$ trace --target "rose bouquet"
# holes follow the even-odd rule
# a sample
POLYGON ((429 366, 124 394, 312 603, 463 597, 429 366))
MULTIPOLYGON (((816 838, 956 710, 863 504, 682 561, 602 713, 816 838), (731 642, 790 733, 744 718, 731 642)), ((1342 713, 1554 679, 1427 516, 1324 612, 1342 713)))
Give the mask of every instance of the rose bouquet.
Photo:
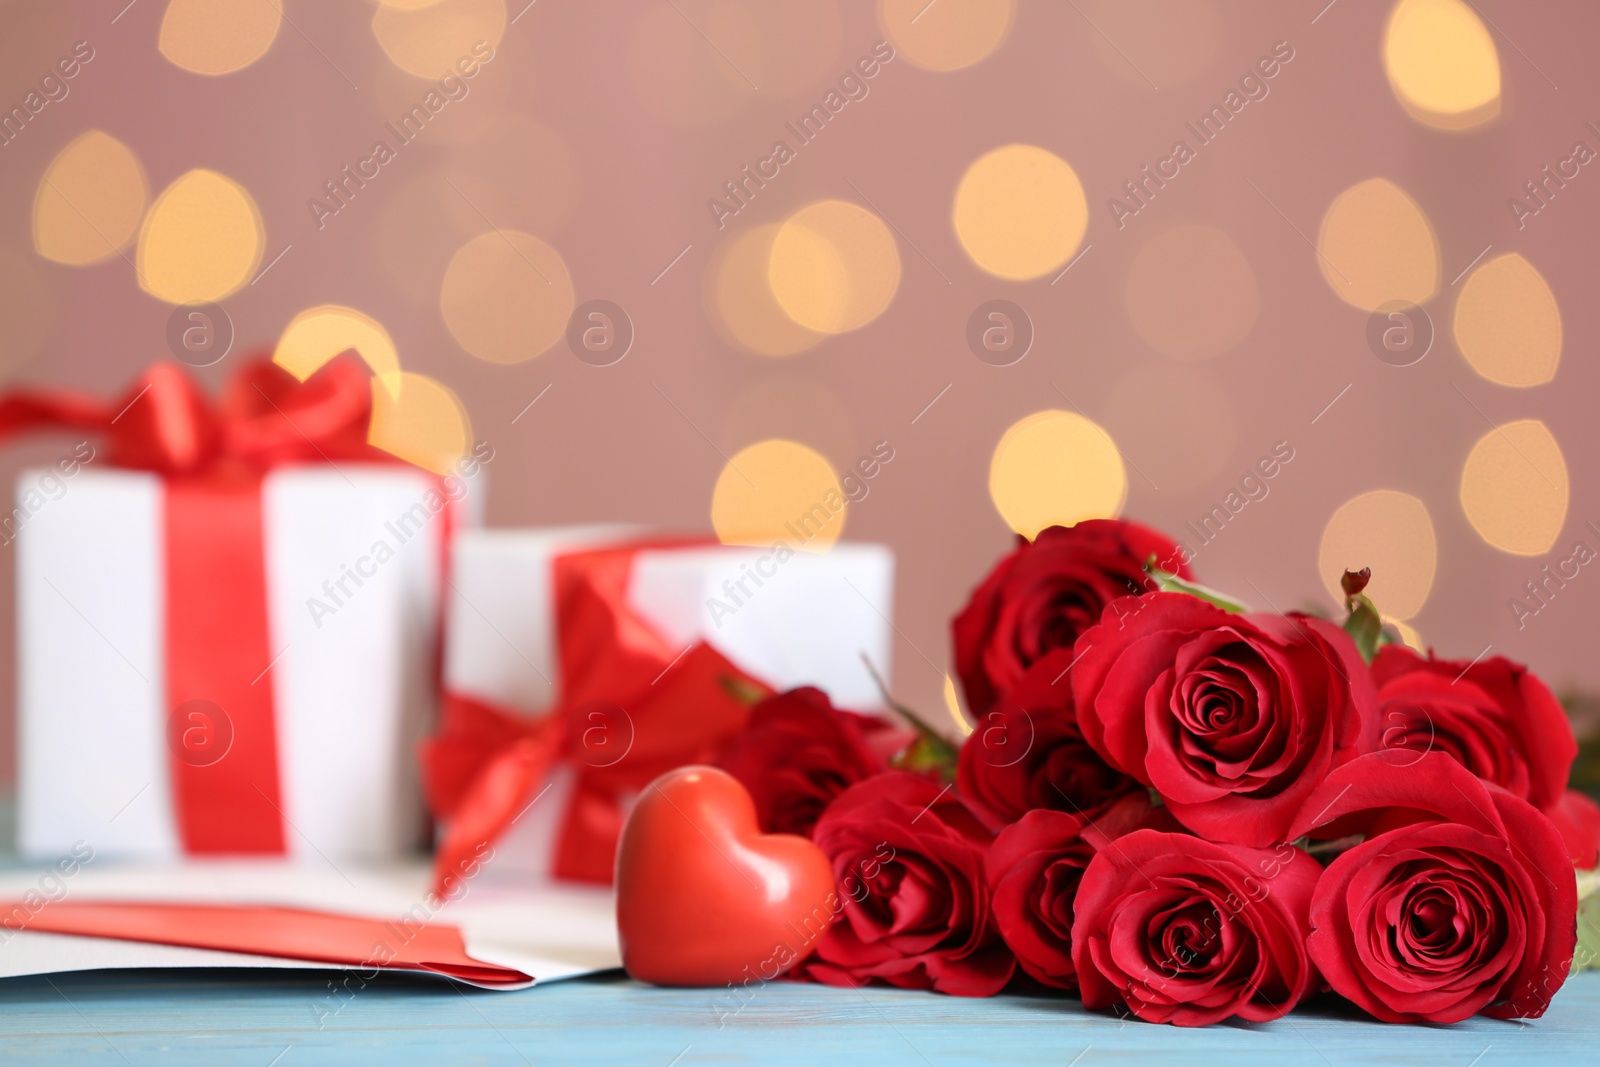
POLYGON ((763 831, 807 834, 831 861, 843 908, 794 976, 837 985, 875 981, 966 996, 992 995, 1017 982, 1078 996, 1087 1007, 1177 1025, 1274 1019, 1328 989, 1385 1022, 1539 1017, 1571 970, 1595 956, 1576 943, 1580 887, 1595 884, 1600 807, 1566 785, 1576 746, 1562 707, 1534 674, 1500 657, 1454 663, 1403 646, 1364 593, 1367 574, 1346 574, 1343 624, 1307 614, 1257 614, 1194 582, 1175 543, 1138 524, 1100 519, 1046 530, 999 561, 953 621, 954 658, 971 728, 959 749, 898 705, 910 730, 835 708, 819 690, 797 690, 764 700, 721 763, 753 793, 763 831))

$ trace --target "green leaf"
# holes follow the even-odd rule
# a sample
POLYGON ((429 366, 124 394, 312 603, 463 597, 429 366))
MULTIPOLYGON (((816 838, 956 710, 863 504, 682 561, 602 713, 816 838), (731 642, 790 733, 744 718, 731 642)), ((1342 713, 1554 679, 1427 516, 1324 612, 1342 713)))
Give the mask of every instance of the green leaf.
POLYGON ((920 772, 937 771, 945 781, 954 781, 959 748, 950 742, 919 715, 893 699, 884 681, 864 651, 860 656, 878 688, 885 704, 907 721, 917 732, 917 737, 904 749, 890 760, 890 767, 920 772))
POLYGON ((1361 593, 1346 599, 1349 613, 1343 625, 1346 632, 1351 636, 1364 660, 1371 663, 1379 647, 1393 639, 1384 632, 1382 618, 1371 599, 1361 593))
POLYGON ((1152 554, 1144 569, 1159 591, 1184 593, 1205 601, 1231 613, 1244 613, 1250 610, 1247 606, 1225 594, 1201 584, 1182 579, 1177 575, 1159 568, 1155 562, 1156 556, 1152 554))
POLYGON ((1574 956, 1572 973, 1600 969, 1600 869, 1577 872, 1578 886, 1580 901, 1577 918, 1577 943, 1574 956))

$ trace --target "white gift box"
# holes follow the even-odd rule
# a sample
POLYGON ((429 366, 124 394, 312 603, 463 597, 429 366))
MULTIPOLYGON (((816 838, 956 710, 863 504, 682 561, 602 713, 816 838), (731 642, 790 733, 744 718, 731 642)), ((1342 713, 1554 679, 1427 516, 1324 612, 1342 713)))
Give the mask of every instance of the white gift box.
MULTIPOLYGON (((411 467, 347 463, 338 466, 283 467, 266 473, 261 492, 268 631, 274 656, 254 683, 270 687, 277 746, 278 792, 286 853, 320 862, 388 856, 420 844, 425 828, 414 750, 433 714, 439 582, 447 510, 430 510, 441 501, 440 481, 411 467), (365 575, 359 586, 346 576, 353 567, 365 575)), ((28 856, 54 858, 83 840, 99 854, 170 860, 183 851, 175 820, 166 684, 164 482, 154 474, 125 470, 83 470, 58 495, 24 514, 23 495, 39 484, 39 472, 24 472, 17 488, 22 527, 17 531, 19 847, 28 856)), ((471 517, 473 480, 456 481, 444 504, 458 524, 471 517)))
MULTIPOLYGON (((633 559, 627 595, 629 606, 675 648, 703 639, 744 671, 780 691, 809 684, 826 691, 836 706, 861 711, 882 711, 882 698, 862 656, 887 678, 892 646, 893 552, 884 545, 841 542, 825 553, 795 552, 782 559, 769 548, 720 546, 641 549, 633 559)), ((560 690, 559 639, 552 588, 553 561, 561 554, 625 542, 646 533, 636 526, 602 525, 516 530, 470 529, 454 540, 451 589, 446 598, 445 690, 535 718, 549 711, 560 690)), ((570 768, 559 767, 547 791, 495 845, 497 867, 543 875, 549 872, 550 856, 574 782, 570 768)))

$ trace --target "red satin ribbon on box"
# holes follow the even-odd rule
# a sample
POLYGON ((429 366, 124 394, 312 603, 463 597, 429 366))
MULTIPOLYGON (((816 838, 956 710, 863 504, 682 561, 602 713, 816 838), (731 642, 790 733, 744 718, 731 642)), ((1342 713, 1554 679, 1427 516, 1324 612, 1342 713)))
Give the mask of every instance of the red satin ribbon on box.
POLYGON ((123 397, 110 402, 69 392, 16 390, 0 397, 0 439, 35 430, 74 429, 103 436, 111 465, 160 473, 164 480, 165 594, 165 666, 168 713, 191 700, 208 700, 225 710, 234 736, 225 760, 199 767, 172 756, 171 769, 178 835, 186 853, 283 853, 285 849, 274 710, 267 672, 275 651, 270 646, 260 493, 264 473, 277 465, 343 459, 393 463, 394 458, 366 444, 372 398, 367 374, 350 359, 336 360, 302 384, 263 357, 243 365, 213 404, 177 364, 153 364, 123 397))
POLYGON ((441 729, 422 746, 424 784, 431 809, 448 824, 435 858, 435 889, 442 894, 461 872, 470 869, 479 850, 508 830, 558 764, 567 763, 577 774, 555 849, 551 871, 560 878, 610 884, 625 802, 662 773, 685 764, 711 762, 744 727, 749 709, 727 684, 732 680, 762 693, 770 691, 703 641, 684 649, 673 648, 628 606, 626 596, 633 560, 640 550, 703 543, 678 541, 630 544, 558 556, 553 565, 560 685, 556 706, 536 719, 458 694, 445 693, 441 729))

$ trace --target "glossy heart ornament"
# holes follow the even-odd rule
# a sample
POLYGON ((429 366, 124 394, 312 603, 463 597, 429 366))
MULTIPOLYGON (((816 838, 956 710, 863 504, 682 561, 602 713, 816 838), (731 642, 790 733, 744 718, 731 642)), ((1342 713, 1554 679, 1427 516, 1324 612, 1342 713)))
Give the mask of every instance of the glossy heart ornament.
POLYGON ((624 967, 635 979, 666 986, 715 986, 776 978, 809 954, 836 915, 838 901, 832 871, 824 853, 811 841, 792 834, 761 834, 751 796, 733 776, 712 767, 689 766, 664 774, 642 792, 622 831, 617 858, 616 881, 619 936, 624 967))

